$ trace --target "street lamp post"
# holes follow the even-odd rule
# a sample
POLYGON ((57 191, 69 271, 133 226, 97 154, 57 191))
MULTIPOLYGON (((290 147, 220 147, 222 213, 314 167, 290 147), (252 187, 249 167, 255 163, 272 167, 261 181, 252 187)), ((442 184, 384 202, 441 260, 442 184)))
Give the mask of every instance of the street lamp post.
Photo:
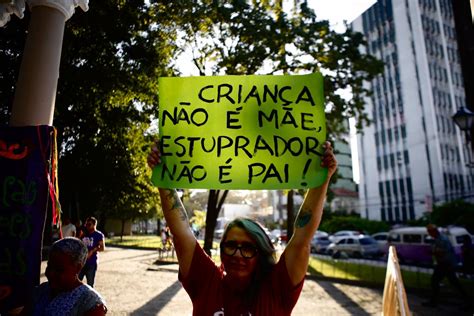
POLYGON ((451 117, 455 123, 465 134, 467 146, 471 148, 468 151, 468 156, 469 160, 467 165, 470 167, 474 167, 474 161, 471 161, 472 153, 474 150, 473 146, 471 144, 471 139, 472 135, 471 134, 474 127, 474 113, 464 107, 462 107, 451 117))

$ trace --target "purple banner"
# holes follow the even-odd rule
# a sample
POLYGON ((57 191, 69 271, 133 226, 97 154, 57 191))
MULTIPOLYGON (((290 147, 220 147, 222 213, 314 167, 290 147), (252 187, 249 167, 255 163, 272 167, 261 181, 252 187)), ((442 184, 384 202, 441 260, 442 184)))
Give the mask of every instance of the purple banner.
POLYGON ((54 127, 48 126, 33 126, 29 127, 0 127, 0 315, 7 314, 8 311, 23 305, 34 287, 39 284, 40 277, 41 255, 42 241, 46 215, 49 188, 48 175, 52 158, 51 144, 55 136, 54 127))

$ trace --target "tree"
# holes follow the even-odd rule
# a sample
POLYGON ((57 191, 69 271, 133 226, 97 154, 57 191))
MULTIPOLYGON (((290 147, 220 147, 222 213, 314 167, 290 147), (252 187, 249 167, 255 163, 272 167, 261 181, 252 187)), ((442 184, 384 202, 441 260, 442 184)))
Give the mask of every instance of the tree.
POLYGON ((455 225, 462 226, 469 230, 472 234, 474 231, 474 204, 467 202, 463 200, 455 200, 435 207, 430 217, 432 222, 439 226, 444 226, 455 225))
POLYGON ((198 230, 204 227, 205 227, 206 215, 206 211, 194 210, 193 215, 190 220, 190 221, 198 230))
MULTIPOLYGON (((54 123, 58 130, 58 142, 60 146, 60 199, 64 209, 81 218, 93 214, 103 219, 113 216, 123 220, 141 216, 145 212, 157 210, 150 205, 158 205, 157 190, 149 182, 150 173, 146 166, 146 157, 151 139, 149 131, 158 103, 157 76, 172 74, 170 64, 176 45, 172 45, 175 33, 173 17, 165 18, 166 4, 160 2, 151 4, 146 1, 132 0, 128 1, 98 1, 90 4, 90 10, 85 13, 78 10, 66 24, 58 85, 54 123)), ((24 20, 13 19, 6 27, 0 30, 0 54, 2 61, 2 75, 0 79, 2 100, 2 121, 6 123, 20 59, 29 18, 27 14, 24 20)))
MULTIPOLYGON (((226 1, 220 2, 208 0, 199 5, 187 6, 180 1, 176 5, 182 13, 184 31, 179 42, 188 43, 184 48, 191 51, 193 62, 201 75, 229 74, 227 75, 295 73, 322 71, 325 75, 324 85, 325 89, 327 128, 330 137, 334 138, 347 132, 347 125, 341 122, 351 117, 356 119, 358 128, 369 123, 367 114, 364 110, 363 98, 371 93, 363 87, 364 80, 370 80, 382 71, 382 63, 371 56, 360 52, 359 47, 365 44, 362 34, 353 32, 350 28, 340 35, 330 29, 328 21, 317 21, 314 11, 308 7, 306 1, 294 1, 294 10, 289 13, 282 12, 282 0, 258 2, 252 1, 226 1), (352 99, 345 99, 340 91, 350 89, 352 93, 352 99)), ((210 190, 206 228, 205 251, 210 250, 215 222, 226 194, 210 190)))
POLYGON ((135 218, 152 209, 149 205, 156 205, 158 201, 156 190, 149 182, 149 173, 145 161, 151 139, 147 132, 157 106, 157 76, 171 74, 167 64, 172 56, 172 46, 167 44, 173 37, 172 31, 162 32, 169 20, 158 21, 157 15, 163 9, 160 5, 150 6, 144 1, 123 1, 94 2, 88 13, 82 13, 68 23, 65 32, 61 71, 63 79, 59 81, 56 114, 56 126, 62 128, 61 141, 63 145, 63 186, 67 188, 63 195, 66 203, 76 197, 80 201, 81 213, 92 211, 102 217, 117 216, 122 220, 135 218))
POLYGON ((372 234, 389 230, 391 226, 387 223, 382 221, 375 221, 362 218, 354 216, 341 216, 333 215, 324 220, 321 224, 320 230, 332 233, 342 230, 353 230, 358 231, 369 234, 372 234))
POLYGON ((204 249, 206 253, 210 255, 213 243, 214 235, 214 231, 216 226, 217 218, 224 203, 226 197, 229 191, 227 190, 210 190, 208 200, 206 220, 206 226, 203 249, 204 249))
MULTIPOLYGON (((369 92, 363 88, 363 81, 372 79, 381 69, 381 63, 358 50, 364 43, 362 35, 348 30, 340 35, 331 30, 327 21, 316 21, 316 15, 304 1, 295 1, 292 12, 282 12, 282 1, 202 0, 198 2, 186 1, 127 1, 109 0, 91 2, 89 11, 85 13, 78 10, 66 24, 56 104, 55 120, 60 148, 60 198, 64 209, 75 211, 78 217, 94 213, 103 218, 128 213, 126 217, 136 217, 157 203, 156 193, 149 183, 149 172, 144 168, 146 155, 151 138, 150 125, 154 120, 158 102, 157 77, 179 73, 176 54, 189 50, 200 75, 229 74, 233 75, 295 73, 322 71, 325 75, 325 90, 327 122, 330 137, 335 138, 347 128, 341 121, 355 116, 359 127, 368 120, 361 101, 369 92), (349 100, 344 99, 339 91, 350 88, 354 96, 349 100)), ((0 56, 2 64, 0 80, 1 120, 7 122, 28 22, 28 16, 23 20, 14 19, 0 31, 0 56)), ((216 219, 227 195, 227 191, 211 190, 209 194, 205 249, 209 251, 216 219)))
POLYGON ((13 16, 10 22, 0 29, 0 88, 0 124, 5 125, 8 123, 10 116, 14 95, 14 90, 20 67, 22 53, 25 45, 27 29, 29 22, 29 11, 26 10, 24 19, 19 19, 13 16))

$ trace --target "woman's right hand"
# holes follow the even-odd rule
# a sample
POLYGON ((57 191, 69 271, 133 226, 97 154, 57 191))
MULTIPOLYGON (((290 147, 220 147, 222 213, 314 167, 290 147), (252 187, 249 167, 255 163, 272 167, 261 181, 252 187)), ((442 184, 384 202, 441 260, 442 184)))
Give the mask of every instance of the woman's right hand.
POLYGON ((152 147, 147 159, 148 166, 152 169, 157 165, 161 163, 161 154, 158 148, 158 140, 152 147))

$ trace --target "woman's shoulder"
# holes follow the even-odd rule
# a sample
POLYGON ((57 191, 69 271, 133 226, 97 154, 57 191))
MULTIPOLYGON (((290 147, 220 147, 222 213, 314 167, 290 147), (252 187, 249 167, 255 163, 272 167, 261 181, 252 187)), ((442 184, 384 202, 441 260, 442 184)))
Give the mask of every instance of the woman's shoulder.
POLYGON ((80 289, 82 293, 80 298, 94 300, 99 300, 104 301, 104 299, 100 293, 90 286, 86 284, 84 284, 80 286, 80 289))
POLYGON ((76 305, 79 310, 78 314, 82 314, 90 310, 98 305, 102 305, 106 306, 106 304, 105 300, 100 293, 93 288, 86 284, 82 284, 78 289, 79 292, 80 290, 80 304, 76 305))

